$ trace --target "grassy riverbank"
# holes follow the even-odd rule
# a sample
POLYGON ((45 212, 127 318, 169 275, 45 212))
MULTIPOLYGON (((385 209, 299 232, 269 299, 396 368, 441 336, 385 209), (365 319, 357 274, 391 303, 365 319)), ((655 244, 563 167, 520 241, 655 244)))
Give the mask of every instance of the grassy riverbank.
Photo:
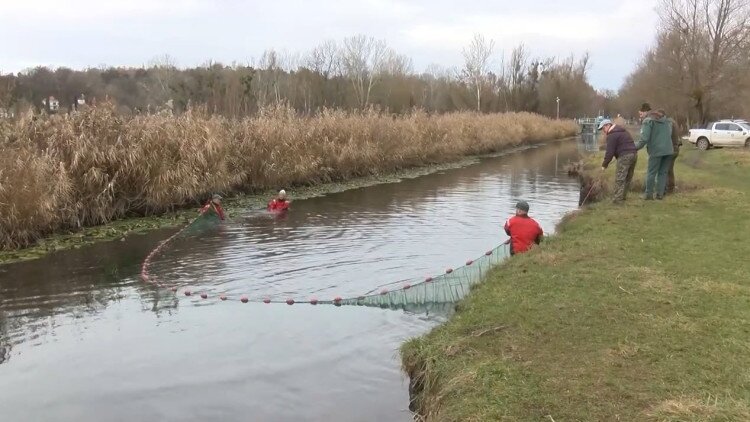
MULTIPOLYGON (((423 337, 409 341, 402 348, 403 365, 420 391, 414 399, 420 413, 429 421, 535 420, 540 421, 729 421, 750 420, 750 281, 747 264, 750 251, 750 151, 714 150, 701 153, 687 146, 675 168, 684 191, 663 201, 642 201, 634 191, 624 207, 601 202, 565 220, 559 234, 531 253, 518 257, 497 270, 463 302, 452 320, 423 337)), ((645 153, 639 164, 639 173, 645 170, 645 153)))
POLYGON ((193 208, 217 191, 227 195, 262 192, 274 189, 344 182, 360 177, 388 174, 411 168, 456 161, 466 156, 489 153, 525 144, 557 139, 574 134, 578 128, 573 122, 552 120, 529 113, 488 114, 464 113, 430 115, 420 112, 399 116, 371 111, 359 113, 326 110, 313 117, 299 117, 292 110, 281 107, 265 110, 256 117, 237 120, 191 112, 175 117, 167 115, 120 116, 109 106, 100 106, 73 115, 25 117, 15 122, 0 121, 0 250, 12 250, 29 246, 48 235, 103 224, 129 217, 156 216, 186 208, 193 208))

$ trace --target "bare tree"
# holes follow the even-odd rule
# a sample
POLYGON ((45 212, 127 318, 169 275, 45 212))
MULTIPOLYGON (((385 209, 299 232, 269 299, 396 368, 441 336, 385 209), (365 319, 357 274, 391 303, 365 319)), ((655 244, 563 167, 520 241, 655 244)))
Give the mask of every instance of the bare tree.
POLYGON ((353 86, 355 95, 359 106, 363 108, 369 104, 371 92, 373 87, 377 81, 379 75, 382 71, 388 49, 385 41, 377 40, 372 37, 361 35, 357 35, 345 39, 343 43, 343 47, 340 52, 340 62, 344 73, 350 80, 353 86))
POLYGON ((258 91, 257 95, 259 106, 267 105, 272 102, 277 104, 290 97, 292 93, 290 88, 284 84, 286 76, 289 72, 297 67, 298 58, 292 54, 278 52, 273 49, 265 51, 256 65, 260 71, 256 79, 257 87, 258 91))
POLYGON ((676 74, 670 76, 679 78, 688 82, 686 86, 699 120, 704 123, 711 117, 716 93, 724 85, 736 83, 740 75, 740 68, 736 65, 747 57, 747 50, 750 46, 750 3, 746 0, 662 0, 662 5, 660 9, 661 27, 662 32, 671 43, 672 53, 677 58, 677 65, 672 69, 676 74))
POLYGON ((157 109, 162 106, 171 98, 172 93, 171 88, 178 72, 176 61, 169 54, 165 54, 154 58, 149 62, 150 70, 149 74, 153 77, 155 87, 152 90, 157 109))
POLYGON ((536 63, 529 63, 529 55, 524 45, 520 44, 512 50, 508 63, 503 59, 500 67, 501 71, 495 82, 495 87, 504 104, 506 112, 511 110, 516 111, 528 109, 527 100, 527 90, 533 88, 530 84, 529 78, 533 78, 532 71, 532 66, 536 63))
POLYGON ((384 57, 383 64, 381 67, 381 72, 394 76, 401 77, 405 77, 413 73, 413 63, 412 59, 404 55, 398 53, 391 49, 388 49, 384 57))
POLYGON ((444 106, 440 104, 440 99, 441 95, 445 95, 453 81, 453 76, 456 72, 454 69, 450 69, 435 63, 429 64, 420 78, 425 85, 422 93, 421 104, 429 110, 441 110, 444 106))
MULTIPOLYGON (((335 40, 327 40, 312 50, 307 57, 305 61, 305 66, 314 74, 322 76, 322 80, 319 84, 318 94, 322 101, 322 106, 328 106, 329 88, 331 78, 340 74, 341 70, 339 48, 335 40)), ((309 87, 311 91, 313 87, 309 87)))
POLYGON ((463 77, 473 89, 476 97, 477 111, 481 112, 481 102, 482 92, 487 82, 490 60, 494 47, 494 40, 486 40, 482 34, 475 34, 470 44, 464 48, 462 52, 464 59, 463 77))
POLYGON ((298 56, 270 49, 251 63, 224 65, 214 62, 191 68, 177 68, 168 55, 153 61, 149 68, 91 68, 81 71, 69 69, 50 70, 43 67, 0 78, 0 103, 7 104, 9 87, 12 108, 27 104, 39 105, 43 99, 53 95, 68 100, 84 91, 91 102, 107 98, 113 99, 123 113, 140 112, 169 103, 178 114, 193 104, 208 112, 237 117, 252 115, 261 107, 282 102, 299 113, 311 114, 323 107, 359 109, 375 104, 394 113, 402 113, 415 108, 440 113, 471 109, 493 112, 516 110, 541 111, 554 116, 555 96, 563 98, 561 113, 572 116, 584 113, 590 103, 588 94, 591 90, 585 78, 585 68, 574 62, 557 63, 545 71, 549 76, 540 76, 541 66, 525 48, 516 49, 509 57, 509 63, 494 74, 490 70, 494 44, 478 35, 464 51, 467 64, 460 69, 433 66, 421 75, 415 75, 411 59, 388 48, 385 43, 366 36, 356 36, 340 42, 326 41, 304 56, 301 63, 298 56), (507 84, 513 88, 509 91, 499 90, 507 84))
POLYGON ((587 81, 587 75, 589 63, 588 53, 577 59, 573 54, 564 60, 544 63, 543 77, 539 81, 538 99, 540 111, 544 114, 552 116, 557 115, 557 98, 560 98, 560 117, 570 118, 595 112, 596 100, 597 93, 587 81))
POLYGON ((332 40, 327 40, 312 50, 306 60, 306 66, 311 70, 322 75, 326 80, 332 76, 338 74, 340 68, 338 46, 336 42, 332 40))

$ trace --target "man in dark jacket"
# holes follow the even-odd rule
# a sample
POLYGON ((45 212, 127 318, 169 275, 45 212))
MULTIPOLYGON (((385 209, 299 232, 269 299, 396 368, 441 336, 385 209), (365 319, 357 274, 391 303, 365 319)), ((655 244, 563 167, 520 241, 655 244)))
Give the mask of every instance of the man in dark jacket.
POLYGON ((662 199, 666 190, 667 177, 674 152, 672 144, 672 124, 662 111, 652 111, 649 103, 644 103, 638 113, 642 119, 641 138, 636 147, 638 151, 646 145, 649 158, 644 199, 649 200, 654 199, 654 192, 657 199, 662 199))
MULTIPOLYGON (((670 194, 674 193, 675 189, 675 181, 674 168, 675 162, 679 154, 680 147, 682 146, 682 141, 680 138, 680 132, 677 124, 674 119, 670 118, 670 121, 672 125, 672 134, 671 138, 674 152, 669 168, 667 180, 666 193, 670 194)), ((659 110, 662 112, 664 110, 659 110)))
POLYGON ((603 130, 606 135, 606 152, 602 166, 602 170, 606 169, 613 158, 617 158, 617 163, 613 201, 615 203, 620 203, 625 200, 632 180, 637 160, 637 151, 636 146, 629 132, 623 127, 615 124, 606 118, 599 125, 598 130, 603 130))

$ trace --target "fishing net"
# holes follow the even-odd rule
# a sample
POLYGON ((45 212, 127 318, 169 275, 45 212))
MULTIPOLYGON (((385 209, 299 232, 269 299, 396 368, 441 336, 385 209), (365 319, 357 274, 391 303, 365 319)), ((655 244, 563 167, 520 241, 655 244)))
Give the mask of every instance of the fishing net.
POLYGON ((179 232, 179 236, 195 236, 214 229, 221 221, 219 217, 214 213, 206 213, 196 218, 179 232))
POLYGON ((193 235, 203 232, 217 225, 220 220, 218 216, 214 212, 201 214, 171 236, 163 241, 147 255, 142 264, 141 271, 141 279, 147 283, 155 284, 160 287, 169 287, 164 280, 160 280, 152 276, 148 270, 154 258, 171 242, 176 238, 180 236, 193 235))
MULTIPOLYGON (((293 298, 274 300, 270 298, 259 298, 251 299, 246 296, 232 298, 222 295, 218 297, 221 301, 232 300, 239 300, 244 303, 253 302, 299 304, 305 303, 314 305, 361 306, 411 310, 428 309, 458 302, 468 294, 473 286, 481 282, 490 270, 510 257, 510 244, 504 243, 474 260, 467 261, 465 265, 459 268, 446 270, 443 274, 420 280, 410 280, 398 285, 390 285, 373 290, 357 297, 345 298, 338 297, 323 300, 313 299, 298 300, 293 298)), ((144 281, 162 288, 168 288, 175 292, 179 290, 186 296, 192 296, 193 292, 189 288, 172 286, 166 281, 151 276, 148 270, 152 259, 172 240, 177 236, 196 233, 214 227, 219 220, 210 214, 198 218, 157 246, 147 257, 143 264, 141 276, 144 281)), ((199 296, 203 299, 209 299, 208 292, 202 292, 199 296)))
POLYGON ((417 280, 413 283, 406 283, 394 289, 384 289, 357 297, 331 301, 332 304, 366 306, 371 306, 385 308, 403 308, 426 305, 455 303, 465 297, 474 285, 480 283, 491 269, 510 257, 510 248, 508 244, 503 244, 480 257, 475 260, 469 261, 462 267, 455 269, 448 269, 444 274, 422 280, 417 280))

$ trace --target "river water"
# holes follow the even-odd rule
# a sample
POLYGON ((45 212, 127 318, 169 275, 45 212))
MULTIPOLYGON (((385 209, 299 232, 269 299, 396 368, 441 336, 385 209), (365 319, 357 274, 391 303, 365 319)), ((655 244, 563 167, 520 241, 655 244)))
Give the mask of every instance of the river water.
POLYGON ((143 256, 175 230, 165 230, 57 254, 39 260, 0 267, 0 421, 317 421, 409 421, 407 381, 400 371, 398 348, 404 340, 424 333, 445 319, 445 313, 415 313, 375 308, 224 302, 212 299, 221 292, 235 298, 244 293, 254 300, 268 296, 278 299, 353 297, 389 283, 441 273, 445 267, 457 267, 507 239, 501 228, 519 198, 531 203, 531 213, 549 234, 563 214, 578 206, 578 184, 561 170, 563 165, 579 156, 576 142, 560 142, 485 159, 473 165, 395 183, 369 187, 296 202, 285 219, 258 212, 235 213, 225 224, 175 239, 151 264, 152 275, 212 295, 208 300, 181 296, 145 285, 138 276, 143 256))

